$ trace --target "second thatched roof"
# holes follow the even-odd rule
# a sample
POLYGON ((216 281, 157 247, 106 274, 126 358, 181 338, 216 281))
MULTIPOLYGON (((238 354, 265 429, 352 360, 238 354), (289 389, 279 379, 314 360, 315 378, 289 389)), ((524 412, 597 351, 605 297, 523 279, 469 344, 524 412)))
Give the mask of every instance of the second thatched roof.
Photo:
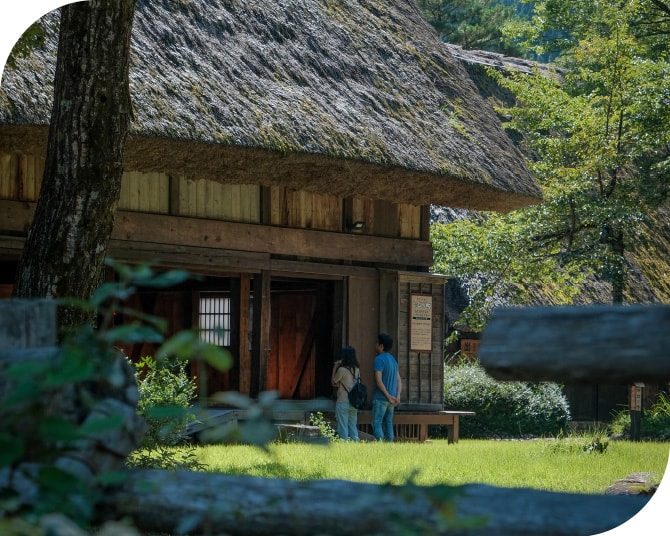
MULTIPOLYGON (((126 150, 126 169, 156 171, 226 182, 273 184, 320 193, 381 199, 388 201, 506 211, 538 201, 542 195, 518 150, 504 133, 494 112, 481 98, 464 69, 441 42, 412 0, 182 0, 140 0, 135 15, 130 73, 135 119, 126 150)), ((52 97, 56 39, 53 34, 43 50, 5 70, 0 95, 0 150, 44 151, 52 97)))

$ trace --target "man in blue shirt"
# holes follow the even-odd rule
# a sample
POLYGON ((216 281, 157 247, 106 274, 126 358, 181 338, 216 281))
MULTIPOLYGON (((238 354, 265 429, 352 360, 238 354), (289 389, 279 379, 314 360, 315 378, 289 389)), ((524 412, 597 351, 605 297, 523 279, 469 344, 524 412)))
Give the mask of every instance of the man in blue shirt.
POLYGON ((400 403, 402 384, 398 368, 398 364, 394 356, 389 353, 393 345, 393 340, 391 336, 381 332, 377 337, 376 350, 377 354, 374 360, 375 383, 372 404, 372 430, 376 440, 394 441, 393 416, 395 407, 400 403))

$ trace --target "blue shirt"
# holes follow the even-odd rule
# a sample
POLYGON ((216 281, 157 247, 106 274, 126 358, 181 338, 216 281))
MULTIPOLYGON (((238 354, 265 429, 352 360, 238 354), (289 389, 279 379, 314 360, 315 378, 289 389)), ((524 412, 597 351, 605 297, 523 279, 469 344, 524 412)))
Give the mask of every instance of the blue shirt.
MULTIPOLYGON (((398 365, 393 355, 387 352, 382 352, 375 357, 374 362, 374 371, 381 371, 382 382, 391 396, 396 397, 397 395, 397 389, 398 365)), ((373 400, 387 400, 386 396, 379 390, 375 380, 373 400)))

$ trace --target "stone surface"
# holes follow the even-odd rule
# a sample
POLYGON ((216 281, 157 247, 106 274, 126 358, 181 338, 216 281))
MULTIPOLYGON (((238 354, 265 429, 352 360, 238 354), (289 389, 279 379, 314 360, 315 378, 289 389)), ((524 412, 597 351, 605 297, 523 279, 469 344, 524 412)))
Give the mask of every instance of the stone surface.
POLYGON ((606 495, 641 495, 650 496, 654 493, 658 486, 657 484, 652 485, 652 479, 650 474, 645 472, 636 472, 629 475, 623 479, 619 480, 607 488, 605 492, 606 495))
POLYGON ((276 424, 280 440, 290 441, 327 443, 329 438, 322 436, 319 426, 314 426, 302 424, 276 424))
POLYGON ((31 348, 55 346, 57 334, 56 327, 56 304, 54 300, 46 299, 31 300, 23 299, 0 300, 0 343, 3 350, 7 350, 19 348, 31 348))

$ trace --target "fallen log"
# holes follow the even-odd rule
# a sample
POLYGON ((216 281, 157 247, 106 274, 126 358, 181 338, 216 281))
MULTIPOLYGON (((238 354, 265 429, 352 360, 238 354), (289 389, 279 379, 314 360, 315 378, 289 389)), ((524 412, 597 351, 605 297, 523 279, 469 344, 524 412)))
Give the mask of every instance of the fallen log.
POLYGON ((481 536, 505 534, 559 536, 591 535, 612 529, 634 516, 650 500, 645 497, 553 493, 529 489, 507 489, 478 484, 455 487, 445 486, 419 487, 408 484, 403 486, 379 485, 336 480, 300 481, 192 472, 170 472, 154 470, 131 471, 122 488, 109 495, 106 506, 117 515, 131 518, 138 528, 146 531, 164 533, 221 534, 253 536, 317 534, 341 536, 367 534, 439 534, 481 536))
POLYGON ((492 377, 502 380, 571 382, 622 384, 638 382, 660 384, 670 381, 670 360, 665 358, 670 347, 670 305, 597 305, 591 306, 503 308, 494 310, 482 334, 479 355, 480 362, 492 377))

